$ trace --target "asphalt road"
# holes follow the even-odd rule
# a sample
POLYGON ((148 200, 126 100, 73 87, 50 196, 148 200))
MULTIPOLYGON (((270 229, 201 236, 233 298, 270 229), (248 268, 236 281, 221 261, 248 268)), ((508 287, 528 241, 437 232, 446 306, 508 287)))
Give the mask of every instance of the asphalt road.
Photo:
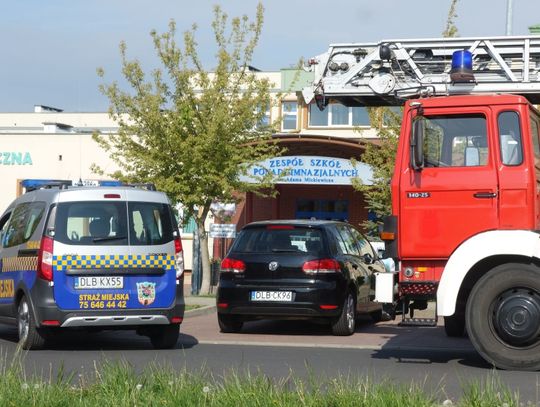
MULTIPOLYGON (((131 332, 71 333, 47 350, 26 352, 21 358, 26 372, 53 378, 61 368, 67 374, 91 376, 106 361, 126 361, 140 373, 151 365, 192 372, 201 372, 211 374, 218 379, 233 372, 241 373, 263 374, 280 381, 292 376, 299 378, 317 377, 323 380, 338 377, 367 377, 372 381, 389 380, 407 385, 414 381, 443 399, 449 397, 457 400, 466 384, 498 380, 514 391, 518 391, 523 402, 531 401, 540 405, 540 373, 495 371, 478 356, 467 339, 446 339, 442 327, 428 328, 413 328, 397 327, 395 323, 381 323, 376 326, 367 322, 361 323, 354 336, 344 338, 331 336, 325 327, 305 322, 290 321, 274 322, 263 321, 247 323, 243 334, 226 335, 218 332, 214 314, 186 318, 182 326, 182 333, 177 349, 155 351, 147 339, 131 332)), ((4 362, 10 362, 16 353, 16 331, 13 327, 0 326, 0 351, 4 362)))

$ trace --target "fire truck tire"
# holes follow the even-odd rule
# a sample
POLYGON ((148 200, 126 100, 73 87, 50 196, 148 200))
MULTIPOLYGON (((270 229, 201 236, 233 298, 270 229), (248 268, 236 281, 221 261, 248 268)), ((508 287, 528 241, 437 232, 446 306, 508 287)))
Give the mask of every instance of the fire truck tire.
POLYGON ((445 332, 448 337, 460 337, 464 336, 465 330, 465 316, 455 314, 451 316, 444 316, 444 324, 445 332))
POLYGON ((497 367, 502 369, 535 371, 540 369, 540 267, 531 264, 509 263, 495 267, 478 280, 472 290, 467 302, 466 311, 466 328, 470 339, 479 354, 487 361, 497 367))

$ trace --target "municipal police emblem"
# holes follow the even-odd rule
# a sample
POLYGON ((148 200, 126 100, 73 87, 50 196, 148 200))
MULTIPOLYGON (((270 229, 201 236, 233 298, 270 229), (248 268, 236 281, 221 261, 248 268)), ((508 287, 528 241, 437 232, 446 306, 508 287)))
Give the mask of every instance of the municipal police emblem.
POLYGON ((152 282, 141 282, 137 284, 138 301, 145 306, 149 305, 153 303, 155 299, 155 289, 156 283, 152 282))

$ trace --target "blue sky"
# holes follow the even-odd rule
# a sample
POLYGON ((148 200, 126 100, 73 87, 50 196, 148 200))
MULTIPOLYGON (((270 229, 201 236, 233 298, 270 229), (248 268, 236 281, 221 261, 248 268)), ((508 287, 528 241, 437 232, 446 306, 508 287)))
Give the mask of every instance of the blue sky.
MULTIPOLYGON (((35 104, 51 105, 72 112, 106 111, 109 101, 97 91, 100 80, 96 74, 96 68, 102 67, 106 70, 106 82, 121 79, 118 46, 123 39, 127 43, 129 56, 139 59, 145 67, 153 67, 157 65, 149 32, 153 29, 164 32, 170 19, 175 19, 179 32, 189 29, 194 22, 198 25, 197 39, 199 43, 201 56, 209 70, 213 65, 213 39, 210 26, 213 5, 219 4, 229 16, 254 15, 257 0, 151 0, 13 0, 4 2, 0 16, 0 112, 30 112, 35 104)), ((376 42, 383 39, 440 37, 446 22, 450 0, 309 0, 262 0, 265 7, 265 22, 261 40, 254 56, 253 65, 263 70, 275 70, 293 65, 302 57, 306 58, 325 52, 330 43, 345 42, 376 42)), ((478 36, 496 36, 505 34, 507 0, 459 0, 456 23, 461 37, 478 36)), ((513 35, 526 35, 530 25, 540 24, 540 0, 513 0, 513 35)))

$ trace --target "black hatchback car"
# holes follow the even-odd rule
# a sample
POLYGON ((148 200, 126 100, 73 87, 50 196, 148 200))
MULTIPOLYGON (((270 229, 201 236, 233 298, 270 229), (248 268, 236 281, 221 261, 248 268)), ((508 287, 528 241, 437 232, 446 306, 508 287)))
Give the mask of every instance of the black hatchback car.
POLYGON ((291 220, 253 222, 243 228, 226 257, 222 262, 217 295, 218 322, 222 332, 239 332, 245 321, 257 319, 316 319, 328 322, 334 335, 350 335, 354 332, 356 316, 360 313, 370 314, 375 321, 381 321, 383 313, 381 304, 374 302, 374 273, 386 271, 367 239, 350 224, 334 221, 291 220))

